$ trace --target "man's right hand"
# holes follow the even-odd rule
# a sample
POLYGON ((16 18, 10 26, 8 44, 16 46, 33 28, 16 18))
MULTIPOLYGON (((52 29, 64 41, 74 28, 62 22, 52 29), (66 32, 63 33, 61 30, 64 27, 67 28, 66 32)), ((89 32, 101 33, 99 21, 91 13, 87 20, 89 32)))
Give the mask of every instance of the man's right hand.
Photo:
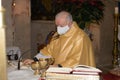
POLYGON ((31 59, 27 59, 23 61, 24 66, 25 65, 29 65, 33 62, 35 61, 31 59))

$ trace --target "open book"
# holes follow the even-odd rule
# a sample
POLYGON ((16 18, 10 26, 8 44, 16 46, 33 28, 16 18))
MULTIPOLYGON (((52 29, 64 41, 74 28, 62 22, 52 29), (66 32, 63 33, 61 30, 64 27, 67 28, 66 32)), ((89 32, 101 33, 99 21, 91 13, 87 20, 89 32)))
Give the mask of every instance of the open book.
POLYGON ((76 66, 74 68, 62 67, 49 67, 47 71, 45 72, 55 73, 68 74, 75 74, 80 75, 78 74, 89 75, 97 75, 102 72, 100 69, 94 67, 83 65, 80 65, 76 66))
POLYGON ((94 67, 83 65, 79 65, 77 66, 73 67, 75 68, 61 67, 49 67, 47 71, 46 72, 46 80, 100 80, 100 75, 98 74, 102 72, 102 71, 94 67))
POLYGON ((72 73, 75 74, 82 74, 85 75, 83 74, 88 75, 97 75, 102 72, 100 69, 94 67, 83 65, 79 65, 74 68, 73 69, 72 73))

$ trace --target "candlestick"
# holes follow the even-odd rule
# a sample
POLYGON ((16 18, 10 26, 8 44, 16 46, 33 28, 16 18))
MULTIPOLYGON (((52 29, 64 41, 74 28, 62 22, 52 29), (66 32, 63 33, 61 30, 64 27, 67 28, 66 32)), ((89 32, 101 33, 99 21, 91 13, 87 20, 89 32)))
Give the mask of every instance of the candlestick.
POLYGON ((114 22, 114 40, 113 53, 113 67, 117 67, 118 65, 118 52, 119 54, 118 45, 118 24, 119 16, 118 11, 118 7, 115 7, 115 11, 114 22))

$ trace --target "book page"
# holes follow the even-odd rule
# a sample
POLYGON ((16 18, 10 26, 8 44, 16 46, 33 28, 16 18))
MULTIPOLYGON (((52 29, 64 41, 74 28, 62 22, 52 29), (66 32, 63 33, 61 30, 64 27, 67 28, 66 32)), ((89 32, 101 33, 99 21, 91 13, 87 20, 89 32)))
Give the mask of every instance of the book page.
POLYGON ((79 72, 95 72, 99 73, 102 72, 100 69, 93 67, 85 65, 79 65, 73 68, 73 73, 74 71, 79 72))
POLYGON ((49 67, 47 71, 45 72, 47 72, 60 73, 71 73, 72 72, 72 68, 62 67, 49 67))

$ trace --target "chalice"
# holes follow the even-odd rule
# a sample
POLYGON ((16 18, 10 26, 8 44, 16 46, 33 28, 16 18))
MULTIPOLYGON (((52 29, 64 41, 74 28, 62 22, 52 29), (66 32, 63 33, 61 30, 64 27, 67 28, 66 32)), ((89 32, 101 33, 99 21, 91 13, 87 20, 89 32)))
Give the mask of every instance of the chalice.
POLYGON ((54 63, 54 58, 39 58, 39 61, 38 61, 40 65, 41 74, 41 78, 45 78, 45 72, 48 68, 50 65, 54 63))
POLYGON ((34 75, 39 75, 40 73, 41 66, 40 65, 38 61, 36 62, 32 62, 31 67, 34 71, 34 75))

